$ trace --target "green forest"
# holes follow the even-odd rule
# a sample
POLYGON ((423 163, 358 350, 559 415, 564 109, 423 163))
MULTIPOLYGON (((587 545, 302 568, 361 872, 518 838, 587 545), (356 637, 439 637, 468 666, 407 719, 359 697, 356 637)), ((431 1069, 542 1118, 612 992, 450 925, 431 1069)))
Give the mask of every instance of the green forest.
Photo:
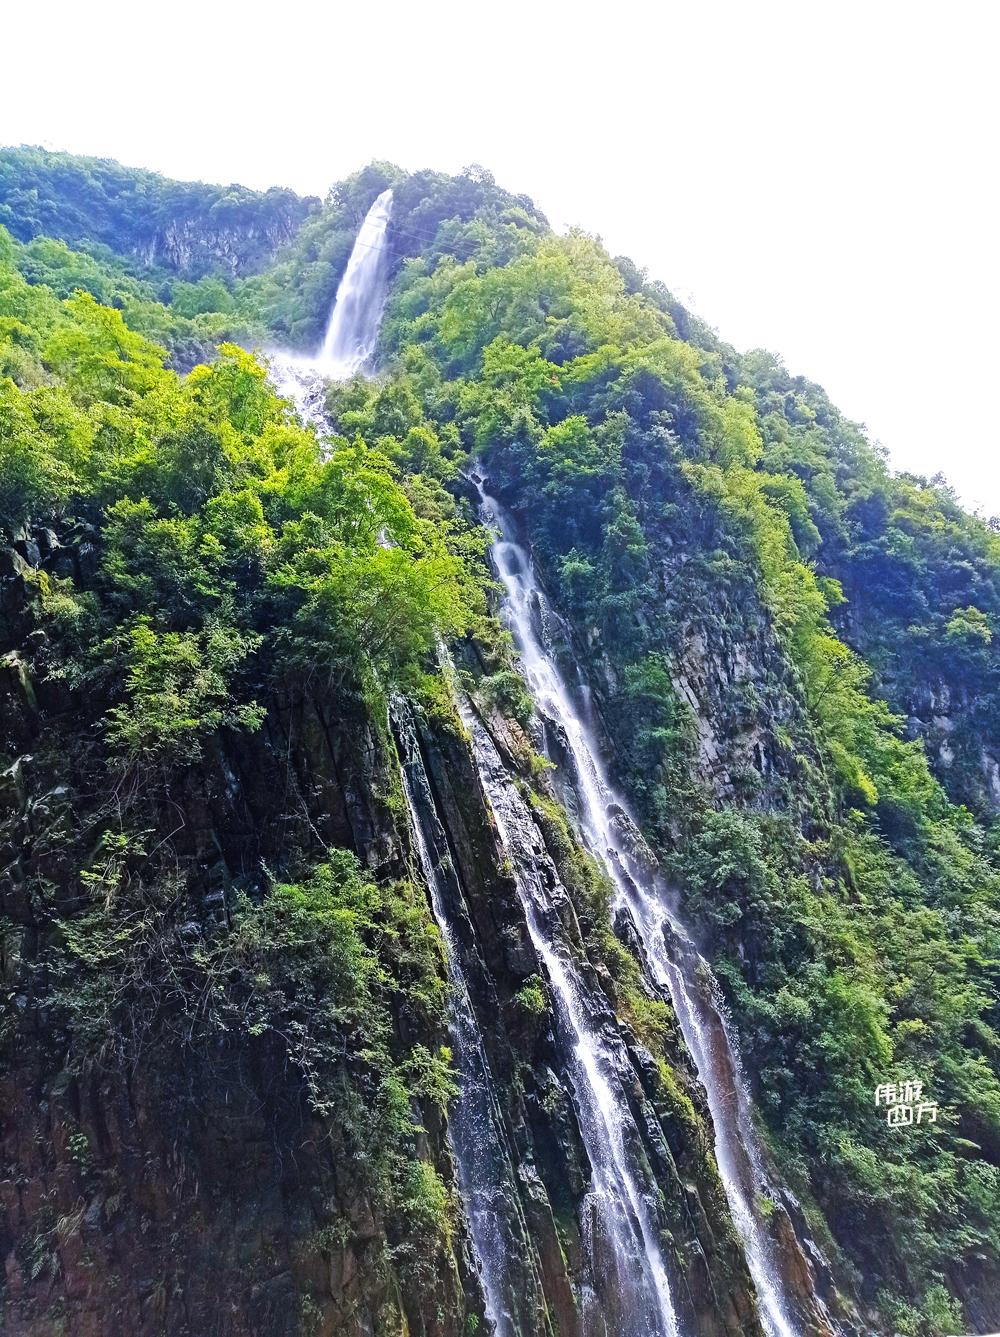
MULTIPOLYGON (((31 149, 0 149, 0 566, 2 1067, 27 1127, 44 1101, 50 1150, 2 1149, 9 1182, 40 1180, 64 1162, 82 1213, 117 1194, 112 1124, 95 1112, 108 1074, 170 1092, 170 1119, 232 1091, 261 1110, 274 1148, 326 1126, 339 1196, 366 1195, 393 1268, 379 1273, 383 1309, 401 1287, 411 1332, 484 1332, 473 1307, 448 1328, 462 1211, 438 1146, 456 1095, 444 946, 415 867, 385 833, 407 826, 389 716, 401 699, 453 750, 463 738, 442 656, 523 745, 518 785, 544 806, 580 887, 583 948, 630 1036, 655 1055, 678 1110, 684 1065, 670 1008, 638 983, 633 945, 616 939, 599 880, 552 793, 468 475, 478 468, 516 520, 566 630, 561 653, 588 666, 614 774, 719 979, 742 1051, 763 1139, 845 1297, 841 1331, 932 1336, 985 1329, 1000 1299, 1000 522, 965 512, 943 479, 892 473, 882 452, 811 383, 762 350, 738 354, 640 267, 580 229, 558 236, 528 197, 507 193, 479 166, 456 177, 373 162, 319 199, 181 183, 114 163, 31 149), (327 435, 304 421, 268 378, 270 349, 315 350, 367 209, 391 186, 391 275, 375 375, 326 384, 327 435), (899 1130, 874 1110, 875 1087, 919 1078, 940 1108, 936 1124, 899 1130), (332 779, 291 757, 330 738, 332 779), (439 1319, 415 1318, 410 1293, 433 1298, 439 1319), (234 816, 255 774, 258 817, 234 816)), ((3 1227, 9 1278, 0 1313, 49 1287, 17 1334, 85 1330, 52 1326, 69 1216, 22 1187, 19 1225, 3 1227)), ((517 1045, 537 1045, 547 997, 533 970, 518 982, 517 1045)), ((120 1332, 169 1332, 170 1288, 154 1283, 142 1318, 120 1332)), ((299 1278, 301 1332, 354 1332, 337 1326, 299 1278)), ((314 1204, 311 1240, 328 1263, 344 1242, 314 1204)), ((151 1239, 174 1229, 145 1207, 151 1239)))

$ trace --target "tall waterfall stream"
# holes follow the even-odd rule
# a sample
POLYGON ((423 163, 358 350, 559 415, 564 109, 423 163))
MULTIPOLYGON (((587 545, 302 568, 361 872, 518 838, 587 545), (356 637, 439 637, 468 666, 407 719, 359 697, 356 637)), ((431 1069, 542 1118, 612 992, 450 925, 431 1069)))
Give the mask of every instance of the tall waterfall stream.
MULTIPOLYGON (((659 1242, 655 1183, 641 1175, 633 1149, 641 1142, 621 1079, 633 1070, 614 1027, 606 1027, 593 995, 582 984, 559 908, 568 899, 544 853, 540 834, 527 805, 511 779, 486 730, 465 702, 459 711, 470 734, 479 773, 515 876, 531 940, 551 986, 558 1029, 562 1031, 581 1136, 591 1166, 592 1180, 584 1220, 585 1236, 589 1224, 593 1250, 595 1233, 609 1245, 616 1277, 612 1290, 619 1306, 618 1337, 678 1337, 676 1317, 659 1242)), ((584 1295, 584 1311, 588 1304, 601 1304, 602 1297, 584 1295)))
POLYGON ((268 354, 271 365, 271 377, 281 395, 293 399, 303 419, 321 429, 325 427, 324 389, 326 380, 342 380, 369 369, 375 353, 388 287, 390 260, 387 233, 392 207, 392 190, 388 189, 377 197, 367 214, 356 239, 333 304, 322 348, 318 355, 310 358, 273 350, 268 354))
MULTIPOLYGON (((505 610, 537 710, 568 745, 568 781, 584 844, 603 864, 616 889, 615 909, 631 915, 657 986, 668 993, 707 1096, 714 1127, 717 1163, 755 1284, 768 1337, 798 1337, 800 1327, 783 1294, 779 1266, 757 1201, 771 1193, 739 1061, 713 974, 683 928, 656 873, 656 863, 624 805, 609 787, 593 738, 544 641, 545 596, 502 508, 480 489, 483 522, 501 530, 490 551, 506 590, 505 610)), ((604 1002, 584 984, 562 912, 568 902, 527 804, 508 773, 486 729, 466 701, 459 701, 481 779, 511 864, 532 944, 547 976, 581 1135, 593 1174, 582 1222, 585 1244, 604 1255, 605 1294, 582 1294, 585 1325, 588 1305, 610 1317, 616 1337, 681 1337, 659 1240, 658 1190, 640 1151, 641 1140, 624 1088, 633 1069, 604 1002)), ((448 1120, 460 1184, 493 1337, 518 1337, 545 1302, 532 1266, 512 1163, 467 976, 470 952, 456 926, 461 894, 406 710, 395 720, 403 757, 403 783, 412 821, 415 850, 447 948, 452 997, 453 1046, 461 1093, 448 1120)), ((387 189, 369 209, 339 287, 320 356, 310 359, 274 354, 271 374, 280 392, 293 397, 303 418, 324 429, 323 380, 344 378, 368 368, 376 346, 388 284, 389 258, 386 236, 393 193, 387 189)))
POLYGON ((656 862, 622 801, 610 789, 594 742, 543 639, 542 620, 545 600, 526 552, 513 540, 511 523, 500 505, 480 489, 482 521, 500 532, 490 551, 506 591, 505 614, 521 656, 523 669, 539 713, 556 727, 567 743, 573 773, 570 779, 582 835, 588 850, 602 862, 616 889, 616 909, 627 909, 640 936, 656 983, 669 992, 685 1041, 705 1088, 714 1126, 716 1158, 734 1221, 741 1236, 769 1337, 796 1337, 797 1327, 784 1295, 774 1247, 762 1220, 757 1198, 771 1194, 736 1047, 729 1033, 719 991, 711 971, 679 921, 656 874, 656 862))
POLYGON ((327 375, 335 379, 343 379, 366 367, 375 351, 389 277, 389 255, 386 236, 392 205, 392 190, 388 189, 379 195, 369 210, 360 230, 336 295, 321 354, 320 365, 327 375))
POLYGON ((433 915, 446 944, 448 976, 452 989, 451 1012, 452 1049, 460 1090, 448 1119, 461 1195, 465 1204, 485 1299, 485 1312, 496 1337, 515 1337, 531 1328, 530 1314, 542 1302, 539 1281, 524 1260, 531 1257, 493 1080, 467 978, 471 967, 482 971, 481 962, 471 960, 476 948, 467 944, 472 932, 460 933, 458 920, 469 918, 448 851, 447 837, 439 821, 418 745, 405 703, 393 703, 394 729, 401 752, 403 788, 409 810, 418 862, 431 897, 433 915))

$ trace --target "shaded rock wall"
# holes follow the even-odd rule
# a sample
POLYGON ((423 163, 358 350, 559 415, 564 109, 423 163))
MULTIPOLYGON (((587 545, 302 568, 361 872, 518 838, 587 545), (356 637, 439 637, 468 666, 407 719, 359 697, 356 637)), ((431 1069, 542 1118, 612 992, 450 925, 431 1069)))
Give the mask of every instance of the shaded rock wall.
MULTIPOLYGON (((420 735, 432 799, 446 833, 458 883, 454 887, 456 918, 480 950, 480 969, 474 985, 481 1023, 506 1120, 506 1134, 550 1318, 559 1334, 596 1333, 580 1299, 585 1292, 603 1296, 601 1249, 590 1247, 586 1197, 591 1173, 574 1106, 567 1057, 550 1011, 533 1016, 519 1004, 518 991, 543 970, 529 939, 512 872, 498 838, 488 804, 464 739, 456 732, 427 729, 426 721, 420 735)), ((621 1052, 630 1067, 622 1082, 631 1092, 632 1112, 642 1134, 643 1152, 663 1193, 665 1234, 673 1291, 683 1331, 711 1337, 758 1331, 755 1300, 710 1151, 711 1141, 703 1095, 675 1037, 670 1058, 674 1086, 665 1083, 655 1059, 613 1014, 614 991, 605 966, 587 956, 572 894, 561 884, 558 868, 540 827, 531 850, 518 849, 519 860, 531 860, 561 906, 570 939, 578 944, 577 969, 589 988, 591 1013, 620 1032, 621 1052)), ((511 736, 511 722, 494 715, 491 720, 502 753, 511 736)), ((601 1300, 609 1332, 614 1329, 613 1296, 601 1300)), ((508 752, 507 763, 516 775, 518 759, 508 752)))

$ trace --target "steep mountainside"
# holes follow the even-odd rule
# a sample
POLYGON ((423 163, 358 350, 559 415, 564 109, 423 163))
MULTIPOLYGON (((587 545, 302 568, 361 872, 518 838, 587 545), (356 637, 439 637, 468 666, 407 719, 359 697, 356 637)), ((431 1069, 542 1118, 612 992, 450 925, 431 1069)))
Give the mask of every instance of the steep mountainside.
POLYGON ((300 198, 291 190, 276 188, 260 193, 235 184, 228 187, 174 181, 152 172, 124 167, 112 160, 80 157, 26 146, 0 149, 0 222, 22 243, 39 236, 60 239, 76 250, 98 244, 144 268, 161 267, 194 281, 219 269, 237 275, 253 272, 270 262, 277 248, 293 239, 307 216, 319 206, 317 198, 300 198))
POLYGON ((322 207, 293 200, 265 247, 251 219, 239 263, 217 240, 214 187, 183 187, 111 164, 4 150, 7 234, 0 230, 0 610, 3 953, 3 1330, 18 1334, 473 1334, 567 1337, 989 1332, 1000 1324, 1000 895, 996 629, 1000 538, 936 482, 897 476, 819 389, 762 352, 737 355, 635 266, 578 230, 557 238, 529 199, 504 192, 478 167, 456 178, 376 163, 335 187, 322 207), (391 273, 378 376, 325 385, 325 432, 304 424, 242 343, 316 349, 363 217, 389 187, 391 273), (141 251, 155 195, 166 211, 184 204, 190 261, 141 251), (875 1089, 917 1083, 921 1122, 893 1124, 875 1089), (186 279, 148 274, 136 258, 185 271, 186 279))

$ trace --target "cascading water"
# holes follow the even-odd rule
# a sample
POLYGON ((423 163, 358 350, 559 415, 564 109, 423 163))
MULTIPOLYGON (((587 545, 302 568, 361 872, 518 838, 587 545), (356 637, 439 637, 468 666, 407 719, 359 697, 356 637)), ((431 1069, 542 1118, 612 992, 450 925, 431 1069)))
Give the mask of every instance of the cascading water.
MULTIPOLYGON (((472 736, 477 764, 506 849, 512 861, 529 934, 552 987, 559 1029, 563 1032, 580 1131, 593 1174, 582 1229, 594 1255, 602 1254, 603 1294, 584 1296, 585 1325, 588 1298, 597 1320, 585 1330, 608 1332, 607 1315, 613 1315, 615 1337, 680 1337, 660 1244, 656 1185, 648 1170, 640 1174, 642 1140, 622 1084, 636 1078, 604 1003, 584 987, 560 919, 553 888, 566 900, 528 807, 512 783, 486 731, 465 706, 463 716, 472 736)), ((439 861, 431 853, 429 804, 417 802, 413 771, 422 767, 410 737, 402 774, 419 862, 431 896, 433 913, 448 946, 448 970, 453 989, 452 1026, 461 1092, 448 1121, 459 1181, 482 1279, 486 1317, 496 1337, 516 1337, 521 1330, 516 1312, 535 1301, 522 1265, 520 1278, 512 1276, 526 1240, 486 1055, 463 967, 461 946, 448 914, 439 861)), ((319 359, 309 360, 273 354, 271 375, 280 392, 294 398, 304 419, 324 428, 322 378, 343 379, 364 369, 374 353, 387 289, 388 265, 386 234, 393 195, 389 189, 374 202, 360 231, 340 285, 319 359)), ((442 851, 446 840, 438 829, 432 841, 442 851)))
MULTIPOLYGON (((542 597, 525 554, 511 539, 509 524, 492 553, 508 593, 507 611, 537 705, 560 729, 569 745, 581 828, 587 845, 604 863, 641 936, 657 983, 670 992, 685 1039, 707 1091, 716 1133, 716 1155, 732 1213, 742 1237, 770 1337, 797 1337, 784 1300, 771 1244, 754 1202, 768 1191, 747 1095, 710 970, 666 908, 638 831, 607 785, 594 746, 533 621, 542 597)), ((558 1026, 564 1037, 580 1130, 592 1170, 589 1204, 591 1245, 606 1255, 604 1294, 591 1302, 617 1309, 615 1337, 679 1337, 659 1239, 655 1186, 639 1172, 635 1150, 642 1143, 622 1085, 631 1070, 621 1042, 580 977, 553 895, 553 871, 540 876, 542 846, 537 826, 482 725, 463 707, 483 783, 514 870, 530 936, 552 987, 558 1026)), ((487 1317, 497 1337, 518 1337, 519 1314, 535 1300, 535 1279, 513 1275, 513 1263, 523 1252, 523 1228, 486 1057, 442 887, 440 863, 432 854, 426 822, 408 776, 404 784, 413 820, 415 843, 436 919, 448 945, 456 1060, 462 1092, 449 1119, 459 1181, 481 1270, 487 1317)), ((365 218, 337 293, 320 355, 312 360, 273 352, 271 374, 281 394, 294 398, 303 418, 325 431, 324 380, 346 378, 371 365, 388 287, 389 255, 386 236, 393 196, 389 189, 378 197, 365 218)), ((504 522, 499 506, 483 493, 483 510, 504 522)))
MULTIPOLYGON (((522 665, 539 713, 555 725, 568 745, 579 823, 587 847, 602 861, 616 888, 616 908, 627 908, 639 932, 656 983, 669 992, 685 1040, 707 1094, 715 1131, 716 1158, 734 1220, 740 1235, 762 1308, 762 1319, 770 1337, 796 1337, 799 1327, 783 1288, 776 1249, 760 1216, 759 1198, 772 1197, 736 1049, 727 1028, 719 991, 710 969, 668 906, 664 888, 658 884, 654 859, 623 804, 609 786, 590 735, 544 642, 540 621, 545 602, 526 553, 514 542, 512 527, 500 505, 480 489, 482 520, 501 533, 490 551, 507 593, 505 612, 522 659, 522 665)), ((822 1315, 824 1307, 816 1297, 815 1308, 822 1315)))
POLYGON ((370 208, 358 234, 335 298, 321 351, 315 358, 299 357, 279 351, 270 351, 271 376, 279 393, 294 400, 304 420, 325 430, 323 383, 326 379, 342 380, 369 368, 375 352, 388 286, 390 256, 387 235, 392 206, 392 189, 381 193, 370 208))
POLYGON ((458 1181, 480 1270, 487 1319, 492 1325, 493 1337, 515 1337, 534 1330, 531 1310, 544 1302, 530 1263, 531 1256, 503 1132, 503 1119, 494 1093, 495 1089, 467 979, 468 953, 454 924, 455 902, 462 897, 456 880, 447 876, 447 839, 438 820, 420 754, 405 706, 395 707, 395 726, 401 747, 403 787, 410 813, 417 856, 431 897, 433 914, 447 946, 447 969, 452 988, 451 1011, 453 1056, 461 1090, 449 1116, 449 1131, 455 1155, 458 1181))
POLYGON ((387 289, 389 256, 386 235, 392 204, 392 190, 388 189, 379 195, 369 210, 359 233, 337 292, 319 362, 330 370, 326 373, 336 379, 344 379, 365 368, 375 351, 387 289))
POLYGON ((604 1254, 596 1269, 605 1275, 603 1295, 583 1296, 585 1330, 614 1332, 616 1337, 678 1337, 678 1328, 659 1239, 660 1230, 655 1184, 640 1172, 641 1140, 622 1081, 635 1082, 635 1075, 605 1002, 584 986, 561 914, 569 899, 544 851, 543 841, 528 806, 513 783, 486 729, 463 700, 459 709, 471 739, 477 767, 515 877, 531 942, 551 984, 557 1031, 561 1033, 581 1136, 591 1166, 591 1185, 582 1222, 592 1252, 604 1254), (588 1325, 588 1305, 595 1313, 595 1323, 588 1325))

